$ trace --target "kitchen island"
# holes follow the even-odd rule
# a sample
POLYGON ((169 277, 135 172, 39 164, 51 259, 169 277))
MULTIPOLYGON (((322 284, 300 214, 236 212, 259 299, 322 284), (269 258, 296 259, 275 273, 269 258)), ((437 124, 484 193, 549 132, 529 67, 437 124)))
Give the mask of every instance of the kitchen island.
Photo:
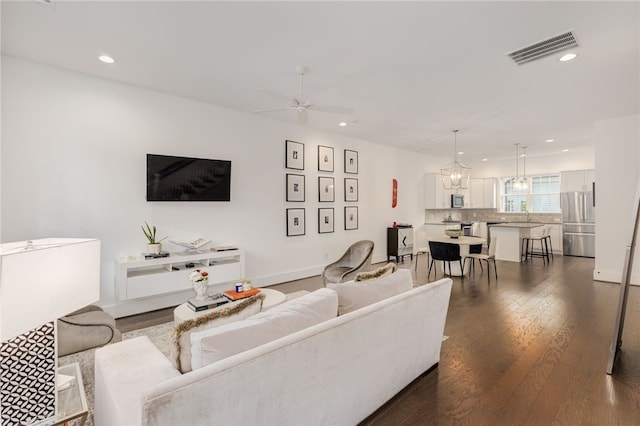
POLYGON ((489 231, 491 236, 491 240, 498 239, 495 256, 497 260, 501 260, 517 262, 521 262, 522 256, 522 238, 531 236, 531 229, 544 226, 542 223, 533 223, 527 222, 519 223, 515 223, 509 223, 495 224, 490 226, 489 231))

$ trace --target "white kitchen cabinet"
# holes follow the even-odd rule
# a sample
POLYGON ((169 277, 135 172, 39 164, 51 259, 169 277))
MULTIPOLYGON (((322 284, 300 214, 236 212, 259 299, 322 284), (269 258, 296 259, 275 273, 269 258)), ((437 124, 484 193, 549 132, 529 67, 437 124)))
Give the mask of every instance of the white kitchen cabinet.
POLYGON ((465 205, 465 207, 472 208, 482 208, 484 205, 484 179, 470 179, 470 195, 468 201, 465 205))
POLYGON ((496 208, 496 178, 483 178, 483 199, 482 208, 496 208))
MULTIPOLYGON (((477 208, 481 207, 482 201, 475 202, 471 200, 472 196, 472 191, 470 188, 454 190, 445 190, 440 173, 429 173, 424 175, 424 209, 447 209, 451 208, 451 194, 460 194, 464 196, 465 208, 475 207, 472 205, 477 204, 477 208)), ((480 186, 478 191, 482 191, 482 187, 480 186)), ((479 198, 483 198, 481 194, 479 198)))
POLYGON ((435 209, 450 208, 449 201, 450 196, 448 194, 446 202, 445 201, 443 183, 440 174, 434 173, 424 174, 424 194, 425 198, 424 205, 425 209, 435 209))
POLYGON ((495 178, 477 178, 470 180, 470 192, 467 203, 464 207, 471 208, 495 208, 495 178))
POLYGON ((561 172, 560 192, 591 191, 593 187, 593 183, 595 182, 595 170, 579 170, 575 171, 565 171, 561 172))

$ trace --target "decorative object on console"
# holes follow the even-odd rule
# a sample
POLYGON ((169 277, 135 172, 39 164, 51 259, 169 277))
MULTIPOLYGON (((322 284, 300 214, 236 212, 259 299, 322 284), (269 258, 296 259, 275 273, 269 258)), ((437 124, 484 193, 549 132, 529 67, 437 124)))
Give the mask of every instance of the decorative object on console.
POLYGON ((162 250, 161 243, 166 237, 159 240, 156 239, 156 232, 157 230, 155 224, 152 228, 145 220, 145 225, 141 226, 144 234, 148 241, 147 250, 148 254, 160 254, 162 250))
POLYGON ((344 153, 344 172, 351 174, 358 174, 358 151, 346 150, 345 148, 344 153))
POLYGON ((344 198, 346 202, 358 202, 358 179, 352 178, 344 178, 344 188, 345 192, 344 194, 344 198))
POLYGON ((298 236, 305 235, 305 208, 292 208, 290 209, 286 209, 287 231, 287 236, 298 236))
POLYGON ((206 245, 211 242, 211 240, 203 238, 199 238, 191 242, 179 242, 170 240, 169 242, 170 242, 174 244, 179 245, 191 250, 196 250, 206 245))
POLYGON ((297 174, 286 174, 286 202, 305 202, 305 176, 297 174))
POLYGON ((319 145, 318 148, 318 171, 334 172, 334 151, 332 147, 325 146, 319 145))
POLYGON ((197 269, 189 274, 189 278, 193 285, 193 288, 196 294, 195 300, 199 301, 210 300, 209 296, 207 295, 208 281, 208 272, 197 269))
POLYGON ((452 163, 441 169, 441 175, 444 187, 444 189, 467 189, 469 186, 470 173, 471 169, 458 161, 457 138, 458 130, 453 130, 454 136, 454 158, 452 163))
POLYGON ((335 202, 335 192, 334 177, 322 177, 321 175, 318 179, 319 202, 335 202))
POLYGON ((318 208, 318 233, 330 233, 334 232, 334 208, 318 208))
POLYGON ((56 415, 55 401, 56 397, 56 343, 53 321, 98 300, 100 285, 100 241, 93 239, 65 238, 49 238, 36 240, 0 244, 0 357, 2 361, 0 371, 1 404, 0 413, 3 424, 28 424, 52 418, 56 415), (47 275, 26 273, 36 265, 47 275))
POLYGON ((358 229, 358 206, 344 206, 344 226, 345 230, 353 230, 358 229))
POLYGON ((285 168, 291 169, 304 170, 304 144, 290 140, 285 140, 285 168))

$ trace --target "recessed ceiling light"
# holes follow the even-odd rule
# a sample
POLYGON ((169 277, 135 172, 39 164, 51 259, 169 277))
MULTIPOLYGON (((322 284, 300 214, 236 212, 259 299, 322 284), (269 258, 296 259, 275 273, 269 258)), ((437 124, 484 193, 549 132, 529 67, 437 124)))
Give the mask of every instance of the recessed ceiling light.
POLYGON ((483 158, 481 161, 485 162, 489 160, 487 158, 483 158))
POLYGON ((462 155, 465 153, 463 151, 459 151, 458 154, 458 155, 462 155))
POLYGON ((564 55, 559 59, 562 62, 569 61, 575 59, 577 56, 577 54, 573 53, 568 53, 564 55))
POLYGON ((569 149, 563 149, 562 152, 569 152, 569 149))
POLYGON ((99 60, 105 63, 111 64, 115 62, 113 58, 107 55, 102 55, 98 57, 99 60))
POLYGON ((547 139, 546 141, 547 143, 554 142, 554 139, 547 139))
POLYGON ((347 125, 347 123, 345 122, 341 122, 340 121, 339 126, 344 127, 348 126, 347 125))

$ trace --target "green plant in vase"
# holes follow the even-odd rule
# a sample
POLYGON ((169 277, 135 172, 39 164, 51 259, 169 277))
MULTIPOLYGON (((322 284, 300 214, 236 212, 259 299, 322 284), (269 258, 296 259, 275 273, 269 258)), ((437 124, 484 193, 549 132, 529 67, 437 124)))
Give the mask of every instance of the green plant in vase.
POLYGON ((145 224, 142 227, 143 232, 148 241, 147 248, 147 252, 151 254, 159 254, 161 251, 161 241, 165 239, 157 240, 156 237, 157 230, 155 225, 151 227, 145 220, 145 224))

